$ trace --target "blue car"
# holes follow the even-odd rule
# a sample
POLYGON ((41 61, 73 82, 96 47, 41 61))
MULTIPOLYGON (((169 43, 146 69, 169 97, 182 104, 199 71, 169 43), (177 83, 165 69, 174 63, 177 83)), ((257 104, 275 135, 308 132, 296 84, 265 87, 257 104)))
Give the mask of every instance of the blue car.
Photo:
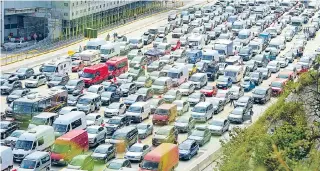
POLYGON ((254 89, 256 85, 255 85, 254 81, 253 81, 249 78, 245 78, 243 82, 242 80, 241 87, 243 87, 244 91, 247 92, 248 92, 254 89))
POLYGON ((193 156, 197 155, 197 154, 199 150, 199 144, 194 140, 188 139, 184 141, 180 144, 179 145, 179 159, 182 160, 190 160, 193 156))
POLYGON ((124 104, 125 104, 127 108, 132 104, 136 102, 143 101, 143 95, 132 94, 130 95, 126 98, 124 100, 124 104))
POLYGON ((232 79, 229 77, 224 76, 220 76, 217 81, 217 88, 222 89, 226 89, 232 87, 232 79))

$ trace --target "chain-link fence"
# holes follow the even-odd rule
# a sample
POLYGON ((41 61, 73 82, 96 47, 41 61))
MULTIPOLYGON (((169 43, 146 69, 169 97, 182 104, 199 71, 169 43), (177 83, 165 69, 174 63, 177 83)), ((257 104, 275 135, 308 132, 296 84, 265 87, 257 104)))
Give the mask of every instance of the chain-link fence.
MULTIPOLYGON (((58 39, 54 40, 47 38, 38 42, 33 42, 34 44, 28 47, 18 48, 13 49, 11 52, 4 49, 2 50, 1 61, 1 66, 8 65, 23 60, 33 58, 45 54, 79 43, 84 39, 83 34, 77 34, 79 35, 63 36, 58 39)), ((169 0, 165 5, 160 8, 156 8, 142 9, 137 13, 130 15, 126 15, 126 17, 122 17, 121 20, 116 20, 105 27, 99 29, 99 35, 104 33, 120 26, 131 22, 160 12, 164 12, 170 10, 175 9, 182 6, 183 2, 177 2, 173 3, 169 0)))

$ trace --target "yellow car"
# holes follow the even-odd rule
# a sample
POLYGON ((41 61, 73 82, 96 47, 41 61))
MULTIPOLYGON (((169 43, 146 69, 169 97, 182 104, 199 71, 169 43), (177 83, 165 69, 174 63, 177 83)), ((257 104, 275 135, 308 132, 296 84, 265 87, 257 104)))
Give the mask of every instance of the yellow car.
POLYGON ((139 88, 143 87, 150 88, 152 86, 153 80, 149 77, 145 76, 142 76, 138 77, 138 78, 136 82, 135 81, 137 88, 139 88))
POLYGON ((195 64, 187 64, 188 69, 189 73, 189 77, 190 76, 197 72, 197 68, 195 64))

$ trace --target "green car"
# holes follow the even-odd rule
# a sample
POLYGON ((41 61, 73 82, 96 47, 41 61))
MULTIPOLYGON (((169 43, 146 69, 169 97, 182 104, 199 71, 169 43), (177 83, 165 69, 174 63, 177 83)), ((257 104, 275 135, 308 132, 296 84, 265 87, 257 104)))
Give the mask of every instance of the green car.
POLYGON ((187 139, 195 140, 200 146, 202 146, 208 142, 209 142, 211 138, 211 134, 209 129, 205 126, 201 127, 203 126, 197 126, 196 129, 192 130, 187 139))
POLYGON ((68 165, 67 168, 70 169, 82 170, 93 171, 94 167, 94 162, 93 158, 89 155, 78 155, 74 157, 68 165))

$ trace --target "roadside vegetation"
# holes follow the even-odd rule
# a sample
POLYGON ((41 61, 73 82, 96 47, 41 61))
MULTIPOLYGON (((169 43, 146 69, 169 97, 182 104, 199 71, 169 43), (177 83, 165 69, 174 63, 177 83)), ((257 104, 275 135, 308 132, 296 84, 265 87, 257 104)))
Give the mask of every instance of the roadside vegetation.
POLYGON ((241 129, 236 129, 231 132, 231 140, 228 142, 223 142, 223 155, 221 160, 218 165, 221 171, 272 171, 283 170, 287 171, 291 170, 298 171, 320 171, 320 109, 320 72, 319 72, 320 56, 319 55, 314 69, 306 73, 302 74, 297 82, 290 82, 286 87, 284 92, 272 106, 267 109, 257 122, 245 130, 241 129))

